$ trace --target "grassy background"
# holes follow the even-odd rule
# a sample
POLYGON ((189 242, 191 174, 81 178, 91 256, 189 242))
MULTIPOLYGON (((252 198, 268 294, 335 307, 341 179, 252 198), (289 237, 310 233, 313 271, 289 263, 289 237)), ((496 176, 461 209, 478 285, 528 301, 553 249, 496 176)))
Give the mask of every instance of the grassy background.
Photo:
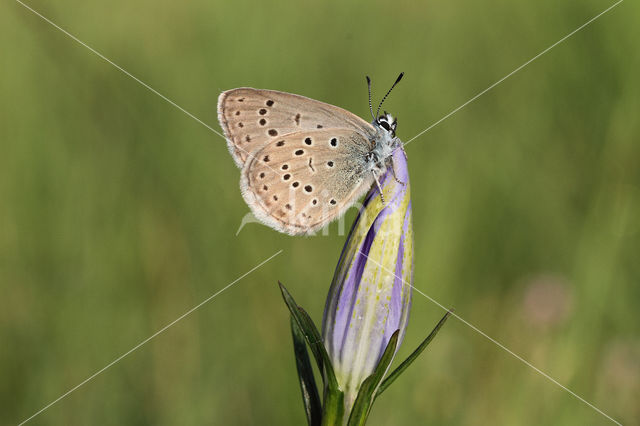
MULTIPOLYGON (((330 237, 290 238, 253 223, 234 236, 246 208, 238 189, 239 174, 221 139, 18 4, 9 0, 0 4, 0 378, 0 422, 15 425, 277 251, 282 254, 37 417, 32 424, 170 425, 179 424, 298 425, 304 422, 290 342, 287 313, 274 283, 280 278, 319 322, 331 275, 344 240, 333 227, 330 237)), ((416 262, 416 286, 623 423, 640 425, 640 220, 640 82, 638 4, 627 1, 406 147, 412 180, 416 262)), ((370 2, 134 1, 91 2, 31 0, 30 5, 217 129, 216 98, 223 89, 247 86, 285 90, 339 105, 367 118, 365 74, 372 75, 378 99, 401 70, 407 75, 384 107, 399 116, 399 137, 407 140, 613 3, 601 0, 575 2, 537 1, 370 2)), ((609 424, 605 418, 455 319, 450 321, 427 352, 375 405, 370 425, 564 425, 609 424)), ((415 293, 411 321, 401 355, 407 355, 442 315, 440 308, 415 293)))

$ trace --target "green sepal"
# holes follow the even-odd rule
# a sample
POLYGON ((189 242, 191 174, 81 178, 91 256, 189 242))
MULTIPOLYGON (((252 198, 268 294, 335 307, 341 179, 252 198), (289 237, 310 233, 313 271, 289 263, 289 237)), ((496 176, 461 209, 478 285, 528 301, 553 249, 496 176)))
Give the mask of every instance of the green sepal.
POLYGON ((348 426, 361 426, 365 424, 373 402, 375 393, 390 365, 395 354, 400 330, 396 330, 391 337, 379 362, 374 371, 361 385, 349 418, 348 426))
POLYGON ((297 305, 295 301, 283 285, 279 281, 279 285, 284 299, 291 313, 293 318, 300 329, 316 360, 318 367, 322 374, 323 379, 330 390, 339 392, 339 388, 332 365, 321 336, 311 319, 304 309, 297 305))
POLYGON ((291 329, 297 369, 302 397, 309 426, 320 426, 322 419, 322 408, 312 368, 306 347, 305 339, 303 334, 292 315, 291 318, 291 329))
POLYGON ((449 310, 421 344, 380 384, 375 395, 374 399, 378 397, 398 378, 421 353, 430 343, 439 331, 453 311, 454 310, 449 310))
POLYGON ((341 425, 344 414, 344 393, 338 389, 330 389, 329 387, 325 387, 324 399, 324 403, 322 415, 322 426, 332 426, 341 425))

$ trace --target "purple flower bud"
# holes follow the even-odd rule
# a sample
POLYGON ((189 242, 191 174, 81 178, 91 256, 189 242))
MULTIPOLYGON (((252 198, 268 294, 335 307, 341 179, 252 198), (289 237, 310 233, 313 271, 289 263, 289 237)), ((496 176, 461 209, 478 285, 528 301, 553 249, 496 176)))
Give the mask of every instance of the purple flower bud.
POLYGON ((387 345, 392 334, 400 329, 398 347, 407 327, 411 301, 411 286, 413 278, 413 238, 409 181, 406 155, 402 149, 397 149, 392 157, 393 166, 389 168, 380 181, 385 202, 383 202, 375 185, 367 195, 341 254, 327 299, 323 319, 323 339, 334 368, 339 386, 344 393, 346 419, 362 383, 374 370, 387 345))

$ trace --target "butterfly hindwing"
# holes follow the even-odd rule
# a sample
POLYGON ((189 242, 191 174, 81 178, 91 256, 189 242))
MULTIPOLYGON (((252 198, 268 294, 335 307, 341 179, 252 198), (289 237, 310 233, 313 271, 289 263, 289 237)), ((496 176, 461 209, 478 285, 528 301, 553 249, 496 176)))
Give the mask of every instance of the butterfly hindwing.
POLYGON ((238 166, 242 167, 249 156, 271 141, 290 133, 333 128, 350 129, 361 134, 370 139, 376 134, 372 125, 350 112, 338 107, 298 95, 278 91, 247 88, 239 88, 226 91, 221 94, 218 101, 218 117, 228 143, 229 150, 238 166))
POLYGON ((248 157, 242 170, 241 187, 244 198, 258 219, 277 230, 293 235, 312 233, 341 215, 371 186, 374 178, 365 171, 366 155, 371 151, 371 141, 361 133, 349 128, 326 129, 325 128, 292 133, 276 138, 248 157))

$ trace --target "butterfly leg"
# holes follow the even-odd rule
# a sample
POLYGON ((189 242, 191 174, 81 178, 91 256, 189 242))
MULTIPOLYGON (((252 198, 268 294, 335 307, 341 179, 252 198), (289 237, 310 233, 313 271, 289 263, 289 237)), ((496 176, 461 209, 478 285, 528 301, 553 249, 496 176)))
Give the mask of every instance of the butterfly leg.
POLYGON ((373 172, 373 176, 378 190, 380 194, 383 204, 386 204, 381 186, 375 173, 376 172, 373 172))
POLYGON ((406 185, 406 182, 403 182, 398 179, 396 175, 395 168, 395 166, 392 160, 391 164, 392 168, 392 174, 394 178, 394 180, 398 183, 404 185, 402 186, 406 185))

